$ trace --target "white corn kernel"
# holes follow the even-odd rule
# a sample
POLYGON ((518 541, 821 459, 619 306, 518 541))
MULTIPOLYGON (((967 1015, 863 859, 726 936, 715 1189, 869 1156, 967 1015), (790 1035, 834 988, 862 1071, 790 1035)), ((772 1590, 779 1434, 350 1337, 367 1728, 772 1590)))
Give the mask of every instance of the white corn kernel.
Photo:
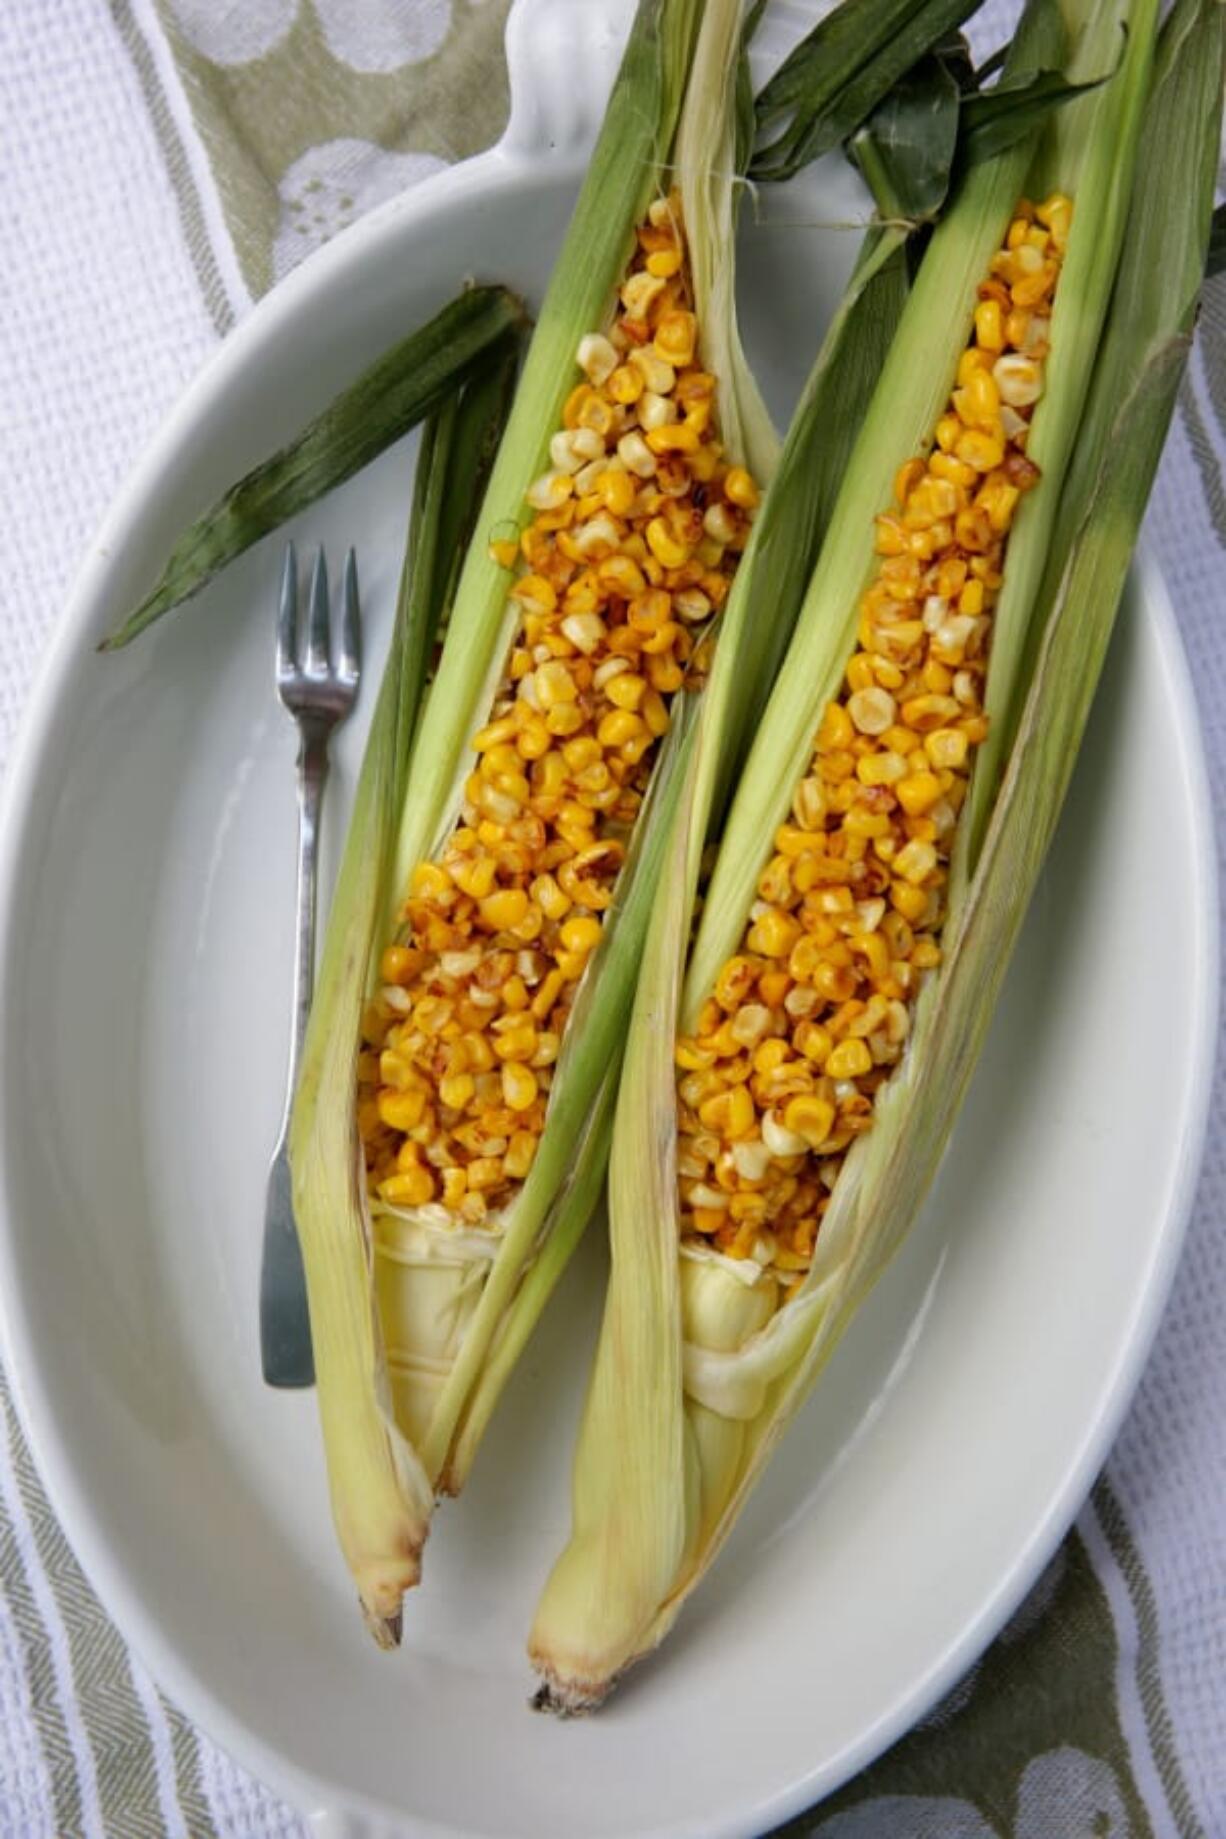
POLYGON ((618 353, 609 339, 600 334, 587 334, 580 340, 577 357, 580 366, 591 383, 597 387, 603 385, 618 364, 618 353))
POLYGON ((1006 353, 996 361, 992 373, 1002 402, 1013 409, 1027 407, 1037 402, 1042 390, 1042 376, 1039 364, 1032 358, 1015 353, 1006 353))
POLYGON ((760 1181, 766 1176, 772 1157, 770 1149, 763 1140, 756 1138, 746 1138, 734 1142, 731 1147, 731 1156, 738 1175, 745 1181, 760 1181))
POLYGON ((651 349, 643 347, 635 349, 630 355, 630 362, 642 375, 646 390, 661 395, 669 395, 676 385, 676 371, 668 361, 660 357, 651 349))
POLYGON ((569 615, 562 620, 560 629, 564 636, 581 652, 588 655, 597 650, 606 637, 605 623, 597 614, 589 612, 569 615))
POLYGON ((645 478, 653 476, 657 468, 656 458, 638 431, 632 431, 623 436, 618 442, 617 453, 627 470, 638 477, 645 478))
POLYGON ((779 1119, 778 1112, 772 1109, 766 1112, 762 1121, 762 1139, 772 1156, 784 1158, 804 1153, 809 1147, 806 1139, 786 1129, 779 1119))
POLYGON ((543 475, 533 482, 525 495, 528 503, 534 509, 544 511, 558 510, 570 495, 572 489, 570 477, 557 471, 543 475))

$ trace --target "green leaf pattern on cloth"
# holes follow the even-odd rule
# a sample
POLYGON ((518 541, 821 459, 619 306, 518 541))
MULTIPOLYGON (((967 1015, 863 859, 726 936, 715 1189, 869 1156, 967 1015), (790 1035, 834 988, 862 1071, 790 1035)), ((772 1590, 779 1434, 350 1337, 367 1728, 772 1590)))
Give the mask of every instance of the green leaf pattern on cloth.
POLYGON ((260 294, 343 226, 445 165, 484 148, 502 132, 508 103, 503 37, 508 0, 230 0, 157 0, 159 16, 169 38, 213 172, 243 275, 253 295, 260 294))
POLYGON ((1119 1656, 1112 1614, 1081 1537, 1074 1534, 1065 1542, 995 1643, 938 1707, 886 1755, 818 1809, 781 1829, 774 1839, 1148 1839, 1152 1829, 1137 1789, 1116 1703, 1115 1680, 1119 1656))

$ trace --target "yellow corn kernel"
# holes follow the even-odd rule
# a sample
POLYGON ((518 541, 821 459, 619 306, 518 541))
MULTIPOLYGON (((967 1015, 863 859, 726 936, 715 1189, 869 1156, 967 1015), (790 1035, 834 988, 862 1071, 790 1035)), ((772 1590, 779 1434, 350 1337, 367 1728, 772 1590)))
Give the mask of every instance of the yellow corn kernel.
POLYGON ((560 929, 559 937, 565 950, 572 953, 589 953, 599 942, 602 931, 601 923, 593 917, 586 915, 576 915, 564 921, 560 929))
POLYGON ((748 1135, 754 1128, 755 1112, 752 1098, 746 1086, 739 1085, 704 1100, 698 1107, 699 1117, 707 1129, 714 1131, 731 1140, 748 1135))
POLYGON ((697 450, 700 440, 698 430, 688 422, 663 425, 649 430, 644 437, 649 450, 658 456, 675 453, 690 454, 697 450))
POLYGON ((530 1171, 536 1153, 537 1139, 529 1130, 513 1132, 508 1142, 508 1146, 503 1158, 503 1166, 506 1176, 516 1180, 523 1180, 530 1171))
POLYGON ((674 247, 655 250, 647 257, 645 265, 648 273, 658 278, 667 279, 677 274, 681 266, 682 258, 680 251, 674 247))
POLYGON ((546 1019, 564 988, 566 979, 561 969, 555 967, 545 975, 534 994, 530 1005, 533 1016, 540 1022, 546 1019))
POLYGON ((768 958, 779 959, 788 957, 800 934, 800 925, 791 915, 771 908, 755 922, 749 935, 750 948, 768 958))
POLYGON ((515 1062, 510 1062, 503 1065, 501 1077, 503 1098, 507 1106, 513 1111, 520 1112, 527 1110, 535 1101, 539 1090, 536 1076, 531 1069, 515 1062))
POLYGON ((852 720, 846 709, 839 703, 831 702, 826 707, 816 741, 816 751, 823 753, 845 751, 855 737, 852 720))
POLYGON ((540 665, 535 672, 535 688, 542 708, 549 711, 559 704, 573 702, 578 694, 574 678, 566 664, 559 660, 550 660, 540 665))
POLYGON ((647 690, 647 680, 631 671, 623 671, 607 681, 604 687, 604 696, 617 708, 633 711, 637 710, 647 690))
POLYGON ((930 842, 912 840, 899 851, 893 862, 895 873, 905 881, 917 886, 929 878, 937 866, 937 852, 930 842))
POLYGON ((959 612, 964 615, 977 616, 983 612, 985 601, 985 589, 981 579, 971 579, 966 583, 959 597, 959 612))
POLYGON ((856 775, 860 783, 867 787, 893 785, 906 774, 906 759, 899 753, 891 750, 880 753, 872 753, 861 756, 856 765, 856 775))
POLYGON ((625 470, 618 468, 604 471, 598 477, 597 486, 606 510, 616 517, 627 517, 635 501, 636 489, 634 482, 625 470))
POLYGON ((658 739, 668 731, 670 720, 667 708, 661 696, 653 689, 648 692, 643 701, 642 708, 642 717, 652 735, 658 739))
POLYGON ((476 1085, 474 1077, 467 1073, 458 1073, 443 1078, 438 1086, 439 1097, 443 1105, 455 1110, 463 1110, 474 1096, 476 1085))
POLYGON ((390 946, 382 953, 380 963, 380 978, 383 983, 404 986, 411 980, 417 965, 417 955, 407 948, 399 946, 390 946))
POLYGON ((942 728, 930 732, 924 736, 924 749, 933 768, 958 770, 965 764, 969 752, 967 736, 960 729, 942 728))
POLYGON ((828 1077, 837 1080, 855 1079, 869 1072, 872 1066, 871 1052, 866 1042, 857 1038, 849 1038, 837 1043, 826 1062, 825 1072, 828 1077))
POLYGON ((560 887, 552 874, 546 872, 535 879, 529 888, 531 899, 548 919, 557 920, 564 916, 572 904, 569 898, 560 887))
POLYGON ((671 532, 668 525, 662 517, 651 518, 646 527, 646 540, 652 552, 665 569, 681 568, 689 558, 691 552, 688 546, 676 539, 671 532))
POLYGON ((392 1206, 423 1207, 433 1198, 435 1190, 434 1178, 428 1168, 419 1165, 411 1169, 398 1172, 384 1179, 379 1185, 379 1195, 392 1206))
POLYGON ((745 468, 735 466, 730 468, 723 481, 724 495, 731 503, 743 510, 752 510, 756 508, 760 500, 758 489, 751 475, 745 468))
POLYGON ((426 1104, 426 1092, 418 1085, 405 1090, 381 1089, 377 1096, 378 1115, 383 1124, 404 1134, 413 1129, 422 1121, 426 1104))
POLYGON ((492 1042, 493 1052, 502 1061, 514 1060, 526 1061, 532 1058, 538 1043, 537 1031, 531 1019, 521 1015, 507 1018, 507 1025, 497 1025, 492 1042))
POLYGON ((419 898, 436 900, 453 893, 452 878, 446 869, 429 862, 422 862, 415 867, 411 880, 411 892, 419 898))
POLYGON ((467 1166, 467 1180, 469 1189, 475 1192, 480 1192, 496 1186, 502 1177, 502 1163, 499 1157, 476 1157, 467 1166))
POLYGON ((981 428, 971 428, 962 433, 956 443, 954 450, 957 457, 980 473, 988 473, 999 467, 1004 459, 1004 440, 996 433, 990 433, 981 428))
POLYGON ((559 737, 565 737, 577 733, 584 725, 584 714, 575 701, 558 703, 548 709, 545 719, 546 728, 550 734, 559 737))
POLYGON ((509 569, 514 567, 519 555, 519 544, 517 540, 508 538, 494 541, 490 543, 488 552, 491 558, 500 568, 509 569))
POLYGON ((892 828, 889 816, 883 812, 876 812, 860 807, 854 807, 844 816, 842 828, 847 835, 868 838, 886 837, 892 828))
MULTIPOLYGON (((791 1099, 783 1110, 783 1122, 786 1129, 805 1139, 812 1149, 817 1150, 830 1135, 835 1122, 835 1106, 827 1099, 817 1094, 803 1094, 791 1099)), ((843 1043, 829 1055, 828 1065, 834 1062, 847 1044, 843 1043)), ((843 1074, 833 1076, 846 1077, 851 1075, 843 1074)))
POLYGON ((894 789, 902 809, 910 816, 924 815, 938 803, 942 795, 942 785, 936 774, 928 771, 919 771, 910 774, 899 780, 894 789))
MULTIPOLYGON (((957 372, 957 383, 960 388, 965 388, 977 372, 991 364, 991 354, 972 346, 964 349, 959 360, 957 372)), ((957 409, 957 401, 955 396, 955 409, 957 409)))
POLYGON ((1000 303, 994 299, 980 301, 975 310, 974 321, 977 344, 986 351, 998 352, 1004 348, 1004 331, 1000 303))
POLYGON ((963 431, 962 426, 956 415, 946 414, 938 421, 935 432, 937 446, 943 452, 952 452, 963 431))
POLYGON ((422 1077, 409 1060, 392 1049, 385 1048, 378 1058, 378 1079, 386 1086, 392 1087, 398 1091, 407 1091, 415 1088, 425 1090, 422 1077))
POLYGON ((443 1186, 443 1204, 452 1211, 458 1210, 467 1190, 467 1173, 463 1167, 452 1166, 445 1169, 442 1174, 443 1186))
POLYGON ((912 925, 922 919, 927 910, 928 898, 926 890, 903 880, 896 880, 891 883, 890 896, 891 903, 897 913, 912 925))
POLYGON ((679 309, 663 314, 655 330, 654 347, 656 354, 666 363, 679 369, 692 363, 696 343, 697 329, 695 316, 689 311, 679 309))
POLYGON ((597 739, 603 748, 619 748, 637 739, 645 733, 645 725, 641 718, 630 709, 614 708, 602 718, 597 729, 597 739))
POLYGON ((528 896, 522 889, 505 888, 497 890, 478 901, 478 913, 482 924, 490 931, 508 931, 519 926, 527 916, 529 905, 528 896))

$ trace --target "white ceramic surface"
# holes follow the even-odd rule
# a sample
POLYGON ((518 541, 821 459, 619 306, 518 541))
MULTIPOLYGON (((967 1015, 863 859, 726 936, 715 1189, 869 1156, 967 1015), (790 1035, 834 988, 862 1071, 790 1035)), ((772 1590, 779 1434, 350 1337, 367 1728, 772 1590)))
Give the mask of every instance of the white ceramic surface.
MULTIPOLYGON (((466 1498, 442 1509, 399 1656, 380 1656, 364 1636, 332 1541, 312 1396, 270 1394, 259 1382, 255 1303, 264 1172, 281 1099, 292 922, 292 732, 271 695, 271 640, 279 539, 248 555, 205 596, 119 659, 98 659, 91 644, 136 596, 187 516, 472 272, 538 291, 565 220, 627 9, 603 0, 522 0, 512 22, 515 116, 499 150, 438 177, 345 234, 260 305, 185 399, 92 550, 44 676, 8 786, 0 875, 0 1282, 9 1362, 42 1468, 77 1551, 111 1611, 171 1693, 244 1762, 337 1835, 523 1839, 709 1839, 758 1832, 837 1785, 924 1711, 986 1644, 1054 1546, 1090 1483, 1137 1377, 1169 1282, 1201 1144, 1216 982, 1213 871, 1195 715, 1169 605, 1152 569, 1142 566, 1130 592, 1069 806, 955 1142, 926 1216, 858 1322, 676 1635, 596 1720, 564 1726, 529 1715, 522 1643, 537 1590, 565 1532, 568 1456, 601 1294, 601 1234, 591 1233, 504 1403, 466 1498)), ((851 258, 855 189, 829 169, 744 231, 748 338, 774 406, 786 413, 851 258)), ((358 545, 370 638, 367 716, 398 563, 412 465, 407 443, 299 522, 297 542, 358 545)), ((326 821, 333 859, 365 721, 345 734, 326 821)))

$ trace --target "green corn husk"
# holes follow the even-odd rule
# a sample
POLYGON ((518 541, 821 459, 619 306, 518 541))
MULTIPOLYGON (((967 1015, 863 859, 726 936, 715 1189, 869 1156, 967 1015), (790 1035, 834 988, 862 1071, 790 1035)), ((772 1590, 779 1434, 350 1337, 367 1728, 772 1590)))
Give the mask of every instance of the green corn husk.
POLYGON ((178 539, 153 589, 99 649, 121 649, 162 616, 195 594, 249 547, 353 475, 436 410, 483 365, 497 345, 517 342, 526 322, 522 301, 500 285, 469 287, 428 322, 378 358, 290 443, 248 472, 178 539))
POLYGON ((368 1261, 360 1235, 349 1238, 313 1229, 320 1215, 343 1217, 360 1209, 360 1175, 350 1111, 329 1101, 329 1093, 354 1081, 372 947, 388 898, 388 864, 407 781, 407 764, 436 638, 451 608, 455 568, 505 418, 514 360, 508 357, 486 366, 426 424, 419 456, 407 555, 388 658, 365 752, 325 945, 292 1125, 291 1160, 296 1212, 307 1280, 315 1368, 339 1537, 352 1566, 369 1624, 381 1645, 394 1643, 401 1591, 416 1573, 429 1492, 369 1378, 376 1366, 378 1331, 371 1299, 368 1261), (326 1032, 314 1023, 323 1014, 331 1020, 326 1032))
MULTIPOLYGON (((1112 64, 1101 43, 1127 17, 1128 45, 1113 77, 1052 120, 1042 154, 1048 182, 1074 192, 1073 229, 1057 299, 1087 374, 1067 381, 1081 406, 1033 496, 1059 500, 1032 522, 1029 605, 1015 588, 1008 611, 1025 661, 1031 620, 1042 635, 1033 671, 1015 663, 1004 715, 1016 736, 974 873, 951 887, 941 963, 918 1002, 906 1056, 878 1095, 874 1126, 848 1153, 824 1217, 811 1270, 791 1300, 780 1307, 747 1266, 707 1253, 681 1254, 676 1165, 675 1035, 688 1033, 721 965, 738 948, 766 850, 808 760, 822 709, 840 685, 872 559, 873 526, 899 463, 927 446, 968 336, 976 287, 1025 187, 1032 152, 1018 143, 970 171, 926 255, 853 458, 785 662, 734 798, 693 947, 687 950, 711 801, 702 795, 702 742, 671 839, 661 901, 647 943, 619 1092, 610 1175, 612 1266, 606 1313, 575 1461, 572 1539, 556 1564, 539 1604, 528 1651, 545 1681, 538 1702, 565 1713, 596 1705, 626 1666, 657 1644, 708 1567, 799 1404, 916 1216, 943 1149, 990 1016, 991 1004, 1059 811, 1181 368, 1207 237, 1220 109, 1222 10, 1217 0, 1182 0, 1166 29, 1153 82, 1154 8, 1098 7, 1082 31, 1085 10, 1064 9, 1075 42, 1071 71, 1112 64), (1112 237, 1117 254, 1105 279, 1083 246, 1112 237), (1125 220, 1129 236, 1106 317, 1125 220), (1120 172, 1104 172, 1103 140, 1120 172)), ((1030 6, 1010 56, 1013 68, 1060 62, 1045 37, 1053 18, 1045 6, 1030 6)), ((1044 402, 1068 367, 1053 336, 1044 402)), ((1010 540, 998 623, 1024 529, 1019 516, 1010 540)), ((1057 431, 1068 410, 1053 402, 1057 431)))
MULTIPOLYGON (((618 1063, 665 839, 692 748, 701 695, 680 691, 600 940, 579 986, 553 1077, 545 1123, 531 1170, 510 1204, 475 1230, 366 1199, 356 1119, 356 1061, 360 1017, 382 946, 397 934, 401 899, 414 865, 432 858, 458 819, 472 736, 484 723, 521 615, 507 597, 512 577, 489 556, 489 540, 518 532, 530 516, 523 492, 548 465, 548 446, 578 375, 575 355, 582 336, 608 325, 636 231, 670 164, 682 192, 699 328, 731 310, 731 294, 709 241, 725 252, 732 238, 732 185, 717 163, 733 144, 736 92, 691 81, 739 32, 743 0, 642 0, 570 230, 546 295, 511 413, 458 582, 443 653, 415 734, 407 771, 382 769, 363 847, 345 861, 328 941, 333 980, 324 979, 314 1007, 291 1142, 296 1216, 304 1246, 321 1411, 338 1529, 369 1623, 384 1643, 397 1639, 401 1595, 415 1580, 436 1494, 459 1489, 504 1382, 587 1219, 603 1176, 618 1063)), ((733 324, 704 353, 715 370, 722 436, 731 458, 770 476, 776 444, 743 361, 733 324)), ((747 668, 771 629, 765 620, 742 634, 747 668)))
POLYGON ((793 177, 804 165, 830 151, 853 134, 920 59, 978 9, 979 0, 844 0, 796 47, 756 99, 757 129, 766 133, 786 117, 788 125, 754 156, 749 175, 755 179, 779 181, 793 177))

